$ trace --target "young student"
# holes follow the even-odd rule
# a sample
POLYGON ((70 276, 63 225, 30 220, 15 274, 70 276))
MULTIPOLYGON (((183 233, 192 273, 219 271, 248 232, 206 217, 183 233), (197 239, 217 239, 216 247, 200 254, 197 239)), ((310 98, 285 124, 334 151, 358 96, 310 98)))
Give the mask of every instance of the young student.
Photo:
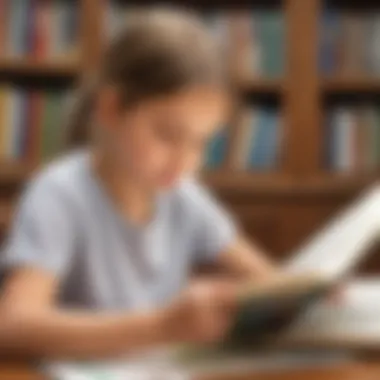
POLYGON ((21 200, 11 233, 2 253, 2 267, 8 271, 0 303, 0 349, 10 352, 53 358, 90 358, 103 357, 172 342, 208 342, 220 339, 229 327, 236 297, 236 280, 213 280, 193 283, 188 281, 193 266, 200 263, 214 263, 241 281, 271 274, 272 266, 259 251, 241 237, 230 217, 195 180, 207 142, 226 119, 229 107, 229 90, 218 51, 199 20, 184 12, 159 9, 135 13, 105 51, 95 82, 85 97, 79 97, 74 121, 77 125, 77 134, 87 135, 88 144, 53 163, 33 179, 21 200))

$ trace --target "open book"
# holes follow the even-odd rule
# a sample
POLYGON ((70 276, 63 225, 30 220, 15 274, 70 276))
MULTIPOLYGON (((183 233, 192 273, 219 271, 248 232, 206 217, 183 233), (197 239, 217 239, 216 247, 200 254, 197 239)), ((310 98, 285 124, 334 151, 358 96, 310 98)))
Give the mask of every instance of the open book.
POLYGON ((348 275, 368 252, 370 247, 380 238, 380 185, 376 185, 366 192, 356 201, 332 220, 320 231, 310 238, 306 243, 290 256, 284 267, 285 277, 267 281, 260 284, 253 284, 249 289, 244 289, 241 299, 241 305, 232 330, 226 341, 226 345, 238 346, 245 344, 260 344, 274 340, 291 341, 294 334, 285 334, 286 330, 295 324, 295 320, 299 321, 296 329, 298 341, 306 341, 306 323, 304 330, 302 323, 303 312, 332 289, 348 275))

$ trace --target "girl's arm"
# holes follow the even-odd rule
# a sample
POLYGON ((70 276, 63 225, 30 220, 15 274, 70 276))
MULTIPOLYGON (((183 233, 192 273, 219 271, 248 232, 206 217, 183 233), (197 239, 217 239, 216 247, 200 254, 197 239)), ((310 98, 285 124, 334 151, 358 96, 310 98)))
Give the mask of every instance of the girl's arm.
POLYGON ((113 314, 73 311, 58 308, 54 302, 58 282, 49 273, 36 269, 26 268, 15 270, 6 282, 3 295, 0 300, 0 350, 6 354, 38 357, 59 358, 73 358, 77 359, 107 357, 161 344, 182 341, 196 341, 200 342, 217 339, 224 334, 232 310, 231 305, 236 298, 229 284, 213 284, 188 290, 171 305, 164 308, 150 311, 113 314))
POLYGON ((258 247, 249 242, 246 238, 241 235, 240 234, 228 248, 218 256, 218 263, 221 268, 229 274, 236 276, 242 279, 256 279, 273 275, 277 272, 274 264, 270 260, 266 254, 258 247))

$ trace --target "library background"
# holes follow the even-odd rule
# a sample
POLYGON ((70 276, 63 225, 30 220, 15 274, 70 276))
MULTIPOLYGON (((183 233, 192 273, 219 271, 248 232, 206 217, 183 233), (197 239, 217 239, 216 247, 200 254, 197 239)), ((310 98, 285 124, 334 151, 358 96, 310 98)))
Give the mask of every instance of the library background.
MULTIPOLYGON (((200 12, 221 44, 233 78, 239 90, 239 99, 232 119, 210 144, 205 161, 204 179, 237 218, 248 235, 256 240, 280 260, 378 177, 380 166, 380 6, 376 0, 241 0, 236 5, 234 1, 177 1, 173 4, 193 6, 200 12)), ((15 203, 31 172, 62 150, 65 137, 64 122, 65 110, 74 89, 84 75, 96 68, 102 46, 123 21, 124 15, 133 1, 111 0, 2 0, 0 7, 0 238, 4 238, 12 218, 15 203)), ((380 258, 370 254, 371 261, 363 264, 363 270, 380 270, 380 258)))

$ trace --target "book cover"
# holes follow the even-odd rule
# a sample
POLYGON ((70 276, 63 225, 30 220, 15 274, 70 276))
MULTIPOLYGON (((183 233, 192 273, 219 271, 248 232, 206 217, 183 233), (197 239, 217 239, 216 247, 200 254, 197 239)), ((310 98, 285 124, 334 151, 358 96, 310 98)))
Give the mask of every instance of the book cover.
POLYGON ((47 58, 48 54, 49 35, 51 32, 51 2, 44 1, 40 1, 35 4, 34 44, 33 42, 33 56, 38 59, 43 59, 47 58))
POLYGON ((61 146, 63 133, 61 121, 63 119, 58 115, 62 115, 62 106, 63 94, 56 91, 51 91, 45 94, 45 104, 43 116, 41 138, 41 147, 40 156, 42 161, 47 161, 54 157, 54 156, 59 150, 61 146))
POLYGON ((242 112, 239 128, 240 128, 238 138, 239 136, 237 145, 239 149, 236 156, 236 169, 245 169, 249 167, 249 163, 250 153, 254 143, 257 130, 257 120, 258 110, 254 107, 246 107, 242 112))
POLYGON ((0 58, 3 57, 6 53, 7 45, 6 47, 6 42, 8 37, 9 29, 9 8, 10 6, 9 1, 3 0, 1 1, 0 2, 0 58))
POLYGON ((354 143, 355 121, 355 117, 352 109, 345 107, 339 107, 334 111, 333 118, 333 127, 335 130, 334 143, 335 141, 334 152, 334 169, 341 172, 350 172, 353 166, 354 150, 355 145, 354 143))
POLYGON ((370 73, 377 76, 380 75, 380 16, 376 13, 371 13, 373 14, 367 15, 368 31, 366 47, 366 52, 367 68, 370 73))
POLYGON ((28 113, 28 117, 27 132, 28 138, 27 151, 26 155, 31 162, 38 163, 40 154, 41 147, 40 143, 41 129, 41 123, 44 104, 43 98, 43 94, 39 91, 33 91, 29 93, 28 100, 29 104, 28 113))
POLYGON ((9 20, 7 37, 6 48, 6 55, 10 57, 17 57, 23 53, 23 27, 27 21, 23 19, 23 14, 26 10, 22 0, 13 0, 9 2, 9 20))
POLYGON ((353 12, 348 12, 343 14, 342 19, 342 58, 341 75, 356 75, 362 73, 365 69, 365 55, 366 39, 367 37, 365 23, 366 21, 364 17, 361 13, 353 12))
POLYGON ((23 155, 22 154, 21 146, 23 129, 22 131, 22 121, 24 116, 23 114, 24 106, 23 108, 24 95, 24 91, 16 87, 12 89, 13 104, 12 109, 12 122, 11 126, 12 130, 11 146, 12 158, 17 159, 21 159, 23 155))
POLYGON ((221 166, 225 160, 227 147, 227 128, 225 127, 215 135, 210 142, 206 152, 206 167, 210 169, 215 169, 221 166))
POLYGON ((6 158, 8 128, 9 127, 7 123, 6 117, 7 111, 7 99, 8 88, 5 86, 0 86, 0 159, 2 159, 6 158))
POLYGON ((320 69, 323 74, 330 75, 336 71, 338 58, 338 45, 337 47, 339 33, 340 23, 340 17, 339 13, 329 9, 326 9, 323 13, 321 20, 321 24, 319 33, 320 39, 320 50, 319 63, 320 69))
POLYGON ((278 120, 276 116, 276 110, 271 108, 264 108, 260 110, 257 123, 257 132, 255 135, 254 142, 252 146, 252 150, 250 156, 250 167, 259 170, 268 170, 273 169, 273 165, 276 163, 277 145, 276 141, 277 127, 278 120))
POLYGON ((282 12, 278 11, 263 11, 261 12, 257 12, 258 34, 260 41, 262 55, 261 70, 263 74, 268 77, 280 77, 284 72, 284 63, 285 59, 284 48, 285 44, 284 37, 285 33, 284 16, 282 12))

